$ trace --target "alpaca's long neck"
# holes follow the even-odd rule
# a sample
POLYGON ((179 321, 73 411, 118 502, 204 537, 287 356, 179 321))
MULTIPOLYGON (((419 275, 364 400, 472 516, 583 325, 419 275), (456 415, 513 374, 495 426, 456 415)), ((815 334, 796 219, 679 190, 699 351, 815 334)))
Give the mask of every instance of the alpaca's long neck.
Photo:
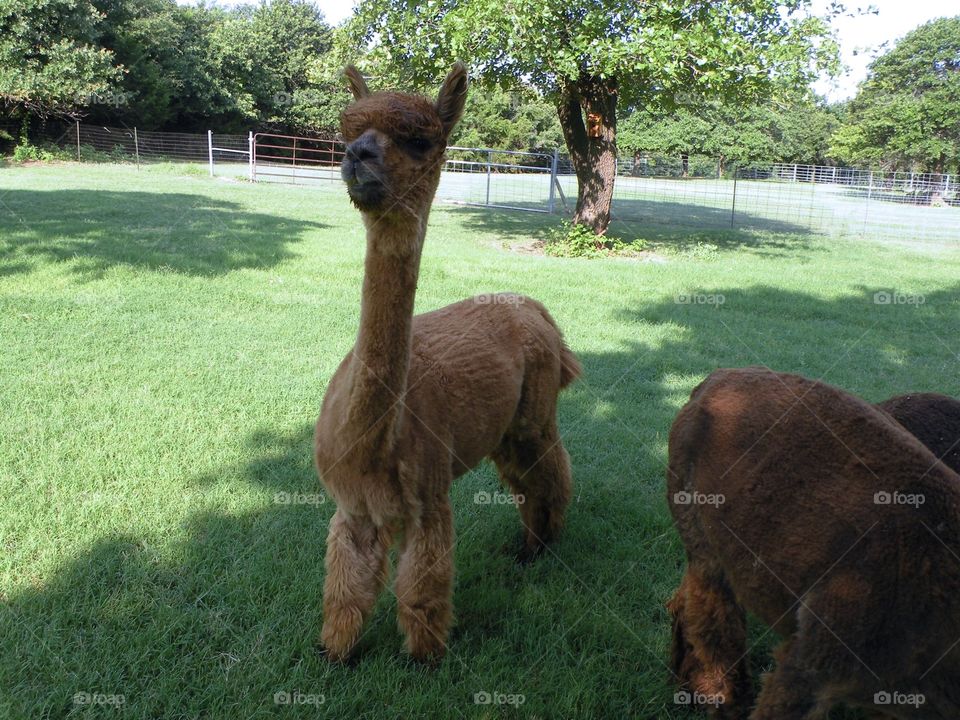
POLYGON ((386 450, 395 441, 398 419, 401 415, 410 361, 412 319, 426 219, 401 226, 387 225, 365 218, 367 226, 367 245, 362 293, 360 326, 352 360, 349 423, 350 429, 366 442, 386 450))

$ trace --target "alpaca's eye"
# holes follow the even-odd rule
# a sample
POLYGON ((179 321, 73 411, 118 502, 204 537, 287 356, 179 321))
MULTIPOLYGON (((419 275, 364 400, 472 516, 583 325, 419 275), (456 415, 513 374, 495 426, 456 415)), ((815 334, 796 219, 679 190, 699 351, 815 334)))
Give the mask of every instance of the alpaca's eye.
POLYGON ((427 152, 432 146, 431 140, 421 137, 412 137, 405 140, 403 144, 406 149, 415 154, 422 154, 427 152))

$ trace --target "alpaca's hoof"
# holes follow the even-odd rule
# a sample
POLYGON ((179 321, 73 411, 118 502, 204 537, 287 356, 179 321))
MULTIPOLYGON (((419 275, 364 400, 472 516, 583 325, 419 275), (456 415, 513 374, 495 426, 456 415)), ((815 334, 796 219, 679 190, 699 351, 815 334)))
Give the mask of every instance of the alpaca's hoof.
POLYGON ((431 627, 422 622, 419 625, 407 627, 407 637, 406 648, 411 658, 417 663, 431 667, 437 667, 446 653, 446 632, 438 625, 431 627))
POLYGON ((347 664, 351 657, 351 652, 343 652, 329 648, 320 643, 319 648, 320 652, 326 659, 332 663, 343 664, 347 664))
POLYGON ((431 648, 419 648, 415 651, 411 650, 409 654, 411 660, 417 664, 430 668, 435 668, 439 666, 443 659, 445 654, 445 648, 441 643, 436 646, 431 648))
POLYGON ((329 661, 337 663, 347 663, 353 655, 355 648, 352 633, 342 632, 337 632, 335 625, 324 625, 319 641, 321 652, 329 661))
POLYGON ((528 538, 524 537, 521 541, 520 549, 516 553, 515 558, 516 562, 521 565, 525 565, 531 563, 535 560, 543 553, 545 546, 543 543, 535 541, 531 543, 528 538))
POLYGON ((443 654, 439 655, 432 655, 418 656, 410 655, 409 660, 413 665, 433 670, 439 667, 443 659, 443 654))
POLYGON ((516 563, 520 565, 527 565, 533 563, 542 553, 542 546, 531 548, 525 546, 516 554, 515 559, 516 563))

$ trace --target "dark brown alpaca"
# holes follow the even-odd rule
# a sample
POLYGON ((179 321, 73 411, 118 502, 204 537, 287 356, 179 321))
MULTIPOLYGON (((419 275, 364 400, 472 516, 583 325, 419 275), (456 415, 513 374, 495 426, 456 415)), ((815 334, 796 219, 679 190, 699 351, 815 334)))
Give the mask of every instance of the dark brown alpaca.
POLYGON ((939 459, 956 472, 960 473, 960 401, 945 395, 934 393, 913 393, 894 397, 877 404, 877 407, 891 415, 930 450, 939 459))
POLYGON ((448 493, 452 481, 489 456, 519 501, 520 517, 526 529, 525 556, 531 557, 560 531, 571 494, 570 464, 556 425, 557 394, 580 374, 580 365, 543 305, 527 297, 505 294, 476 297, 414 317, 414 300, 427 219, 440 176, 447 139, 462 114, 467 88, 466 68, 457 64, 446 78, 435 102, 420 96, 396 93, 371 93, 355 68, 346 71, 355 100, 343 113, 340 127, 347 146, 342 172, 352 202, 360 210, 368 235, 357 341, 330 381, 315 432, 315 458, 322 481, 338 507, 331 521, 327 548, 322 641, 331 659, 344 659, 351 653, 388 575, 388 550, 399 541, 396 587, 398 618, 409 652, 418 660, 443 656, 452 615, 454 525, 448 493))
POLYGON ((674 617, 672 670, 692 697, 707 700, 712 717, 760 720, 811 720, 824 718, 831 707, 840 703, 880 711, 882 718, 960 718, 960 483, 960 478, 883 411, 832 386, 762 368, 715 371, 696 389, 672 426, 669 442, 669 500, 674 519, 686 548, 689 568, 668 607, 674 617), (777 651, 777 668, 766 677, 754 711, 750 712, 745 620, 747 610, 786 638, 777 651))

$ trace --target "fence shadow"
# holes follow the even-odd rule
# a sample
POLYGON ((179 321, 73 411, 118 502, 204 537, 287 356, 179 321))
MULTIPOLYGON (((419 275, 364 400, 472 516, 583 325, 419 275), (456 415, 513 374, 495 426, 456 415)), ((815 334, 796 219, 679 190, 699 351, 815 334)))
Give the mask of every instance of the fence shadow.
MULTIPOLYGON (((79 712, 73 692, 124 693, 124 717, 235 715, 275 714, 274 692, 326 692, 326 713, 338 717, 369 716, 401 686, 416 687, 424 712, 461 702, 446 715, 466 718, 479 710, 466 699, 482 687, 529 688, 592 678, 590 686, 568 699, 530 694, 525 710, 547 716, 573 713, 585 702, 600 717, 622 707, 643 707, 663 718, 696 717, 672 704, 665 666, 670 628, 663 605, 682 571, 683 555, 669 518, 664 494, 665 435, 693 385, 716 367, 763 363, 841 384, 873 400, 911 390, 960 391, 957 378, 940 387, 917 386, 916 367, 931 344, 931 330, 946 338, 960 337, 960 316, 955 313, 960 287, 929 294, 923 307, 875 305, 870 287, 860 294, 831 299, 768 287, 743 288, 734 286, 701 289, 726 299, 722 306, 678 304, 667 299, 639 306, 589 308, 599 322, 659 326, 665 339, 655 345, 626 339, 618 350, 592 351, 569 338, 585 367, 585 377, 561 396, 560 425, 573 462, 577 488, 564 537, 548 554, 527 568, 518 568, 500 548, 506 536, 520 535, 513 508, 479 508, 469 500, 475 489, 496 482, 490 467, 458 481, 453 492, 458 527, 456 608, 459 619, 451 645, 454 654, 431 674, 409 665, 400 653, 389 595, 375 613, 357 668, 330 667, 315 651, 323 576, 322 556, 331 503, 285 503, 281 494, 318 493, 311 460, 311 427, 306 424, 281 432, 253 430, 243 462, 199 479, 208 485, 236 477, 269 494, 260 508, 238 513, 204 511, 184 519, 185 541, 163 560, 140 537, 105 536, 72 559, 50 582, 5 596, 0 618, 0 646, 11 670, 1 681, 14 717, 46 712, 56 718, 79 712), (544 654, 550 662, 530 664, 544 654)), ((754 672, 769 662, 766 640, 753 655, 754 672)))
POLYGON ((242 268, 269 268, 292 256, 288 245, 299 241, 307 231, 327 227, 321 223, 279 217, 274 214, 250 212, 240 204, 199 195, 180 193, 123 192, 96 190, 63 190, 41 191, 13 189, 0 196, 0 273, 24 270, 38 263, 72 262, 72 270, 83 275, 99 275, 114 265, 122 265, 194 275, 221 275, 242 268))

